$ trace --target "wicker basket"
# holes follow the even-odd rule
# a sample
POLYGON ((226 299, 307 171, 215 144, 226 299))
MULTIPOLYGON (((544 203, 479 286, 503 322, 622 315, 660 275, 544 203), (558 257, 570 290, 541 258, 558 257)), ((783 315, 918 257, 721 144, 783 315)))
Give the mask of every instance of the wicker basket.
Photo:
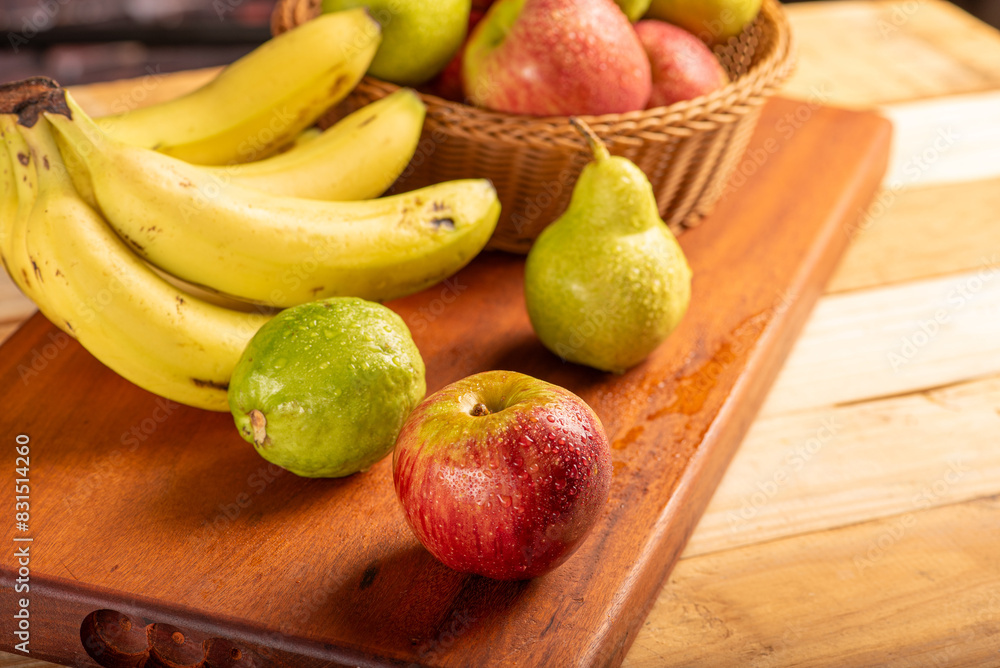
MULTIPOLYGON (((792 41, 789 26, 778 0, 764 0, 758 19, 740 35, 714 49, 733 82, 705 97, 651 110, 596 116, 581 116, 607 144, 613 154, 625 156, 637 164, 650 178, 662 216, 676 234, 694 225, 712 208, 745 150, 764 102, 793 70, 792 41)), ((540 118, 492 112, 422 93, 428 111, 422 138, 413 160, 393 188, 399 192, 452 179, 476 177, 490 178, 497 190, 504 210, 489 248, 525 253, 542 229, 564 211, 578 174, 590 158, 585 140, 565 117, 540 118)), ((271 17, 274 35, 319 15, 319 0, 279 0, 271 17)), ((347 99, 346 110, 356 108, 397 90, 398 86, 367 76, 347 99)))

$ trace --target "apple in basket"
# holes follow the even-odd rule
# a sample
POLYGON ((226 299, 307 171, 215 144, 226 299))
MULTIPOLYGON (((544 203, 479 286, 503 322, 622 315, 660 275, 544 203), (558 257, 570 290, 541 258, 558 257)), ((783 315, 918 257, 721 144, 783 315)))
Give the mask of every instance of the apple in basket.
POLYGON ((666 22, 648 18, 635 24, 635 30, 647 53, 651 64, 652 91, 647 108, 663 106, 709 94, 730 82, 729 77, 716 56, 701 40, 687 30, 666 22))
POLYGON ((462 73, 464 91, 473 104, 497 111, 535 116, 620 113, 644 109, 651 93, 650 64, 630 21, 613 0, 497 0, 476 27, 466 45, 462 73))

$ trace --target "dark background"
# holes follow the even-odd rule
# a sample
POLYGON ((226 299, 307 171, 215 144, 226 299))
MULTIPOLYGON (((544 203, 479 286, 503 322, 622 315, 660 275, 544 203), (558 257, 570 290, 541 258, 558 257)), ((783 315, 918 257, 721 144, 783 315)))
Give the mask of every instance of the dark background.
MULTIPOLYGON (((50 76, 65 85, 117 79, 229 63, 269 37, 268 20, 275 0, 0 0, 0 83, 38 75, 50 76)), ((954 0, 957 5, 996 27, 1000 27, 1000 0, 954 0)))

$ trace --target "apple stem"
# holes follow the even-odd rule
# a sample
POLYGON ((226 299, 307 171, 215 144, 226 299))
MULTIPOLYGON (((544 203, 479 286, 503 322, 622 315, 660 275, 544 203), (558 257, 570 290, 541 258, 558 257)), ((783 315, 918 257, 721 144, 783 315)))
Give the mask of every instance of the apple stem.
POLYGON ((472 408, 471 415, 476 416, 483 416, 488 415, 491 413, 484 403, 478 403, 472 408))
POLYGON ((601 139, 586 122, 577 117, 569 117, 569 123, 575 128, 587 139, 588 144, 596 162, 601 162, 611 156, 605 144, 601 139))

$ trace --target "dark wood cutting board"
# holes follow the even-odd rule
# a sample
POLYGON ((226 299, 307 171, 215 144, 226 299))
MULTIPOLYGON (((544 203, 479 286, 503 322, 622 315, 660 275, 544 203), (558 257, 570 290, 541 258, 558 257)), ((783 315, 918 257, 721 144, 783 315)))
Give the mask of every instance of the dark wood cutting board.
MULTIPOLYGON (((610 500, 591 536, 570 560, 549 575, 521 583, 500 583, 456 573, 437 563, 412 537, 394 498, 389 457, 368 472, 340 480, 303 480, 267 464, 237 435, 230 416, 173 405, 119 379, 39 316, 33 317, 0 351, 0 419, 6 467, 0 488, 9 512, 0 571, 5 611, 15 611, 18 598, 29 598, 31 655, 73 665, 287 666, 416 664, 452 666, 613 665, 621 661, 696 523, 887 167, 891 125, 876 115, 778 99, 769 102, 731 189, 704 224, 680 238, 695 273, 691 307, 679 329, 648 361, 619 377, 561 362, 541 346, 530 329, 522 298, 522 257, 486 253, 455 277, 422 293, 390 304, 406 320, 427 363, 429 392, 475 371, 498 368, 522 371, 572 389, 595 407, 613 444, 614 475, 610 500), (30 531, 14 530, 15 437, 30 436, 30 531), (30 545, 30 592, 14 593, 17 546, 30 545)), ((0 647, 13 652, 15 620, 7 612, 0 617, 0 647)))

